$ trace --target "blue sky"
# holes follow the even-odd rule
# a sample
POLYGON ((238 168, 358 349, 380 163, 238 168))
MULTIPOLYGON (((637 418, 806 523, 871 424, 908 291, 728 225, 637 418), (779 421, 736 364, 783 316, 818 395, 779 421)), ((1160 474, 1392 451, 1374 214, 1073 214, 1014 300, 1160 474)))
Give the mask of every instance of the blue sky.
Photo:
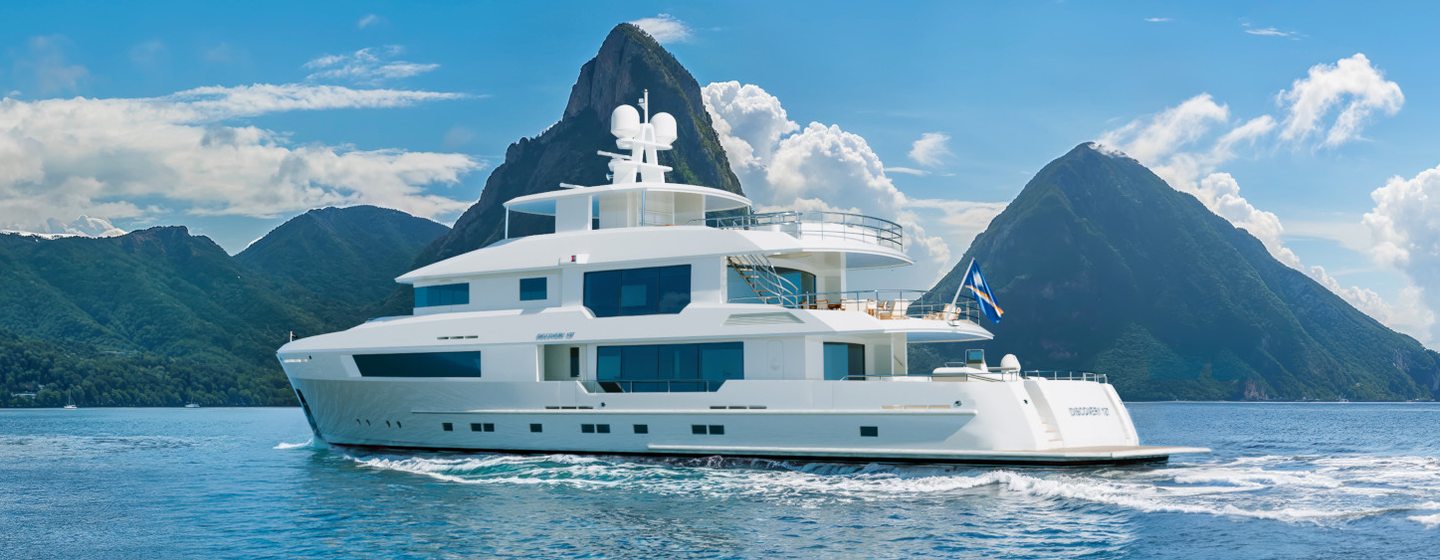
MULTIPOLYGON (((1228 174, 1246 208, 1226 216, 1242 226, 1266 212, 1284 226, 1266 244, 1376 317, 1419 337, 1437 341, 1434 317, 1406 309, 1440 309, 1440 237, 1424 217, 1440 194, 1423 172, 1440 165, 1440 74, 1433 71, 1437 47, 1427 38, 1437 10, 1424 4, 1366 6, 1363 15, 1341 3, 1164 3, 1024 2, 1002 3, 633 3, 152 3, 142 7, 60 2, 0 6, 0 214, 0 229, 41 230, 46 219, 70 223, 81 213, 106 218, 126 231, 155 224, 185 224, 233 252, 314 202, 387 204, 450 223, 472 201, 509 143, 542 130, 559 116, 578 70, 614 24, 644 18, 668 26, 663 42, 702 84, 731 81, 760 87, 740 93, 784 109, 780 141, 813 146, 790 171, 823 169, 820 152, 854 150, 860 159, 862 187, 898 192, 893 205, 871 208, 807 183, 800 193, 834 207, 903 213, 944 247, 930 247, 931 276, 962 254, 971 237, 1040 167, 1082 141, 1105 138, 1154 168, 1211 149, 1223 134, 1261 117, 1273 117, 1273 127, 1190 176, 1196 184, 1217 173, 1228 174), (1311 136, 1281 140, 1295 105, 1279 98, 1318 65, 1336 65, 1361 53, 1374 80, 1354 87, 1340 84, 1311 136), (1196 140, 1146 149, 1136 132, 1200 94, 1208 94, 1207 117, 1178 131, 1196 140), (1342 112, 1358 101, 1363 117, 1343 142, 1323 142, 1342 112), (232 142, 254 168, 217 170, 215 143, 232 142), (1384 208, 1371 196, 1394 176, 1402 179, 1384 208), (943 221, 957 209, 939 201, 975 203, 973 217, 943 221), (71 142, 64 130, 110 131, 71 142), (185 163, 186 146, 198 142, 209 150, 185 163), (914 158, 917 140, 930 133, 930 150, 914 158), (812 121, 833 129, 808 131, 812 121)), ((742 177, 747 191, 799 185, 777 172, 784 162, 760 158, 742 177)), ((790 202, 759 194, 758 202, 790 202)))

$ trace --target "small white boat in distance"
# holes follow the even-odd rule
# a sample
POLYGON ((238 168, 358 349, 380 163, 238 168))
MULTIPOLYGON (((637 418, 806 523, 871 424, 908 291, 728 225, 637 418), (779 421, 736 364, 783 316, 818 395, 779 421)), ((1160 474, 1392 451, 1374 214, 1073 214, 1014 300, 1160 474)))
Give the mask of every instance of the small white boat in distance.
POLYGON ((657 156, 676 140, 676 120, 665 112, 649 116, 648 95, 637 108, 624 105, 612 112, 612 130, 622 154, 599 152, 611 159, 612 183, 521 196, 506 202, 506 240, 408 272, 396 280, 414 286, 414 315, 375 319, 345 331, 292 340, 277 355, 317 439, 343 446, 486 451, 765 457, 797 459, 1035 464, 1104 464, 1163 460, 1174 454, 1207 450, 1142 445, 1125 405, 1102 375, 1024 372, 1012 356, 991 369, 980 351, 969 353, 965 364, 913 373, 908 366, 909 344, 990 340, 973 300, 931 303, 918 290, 853 290, 846 280, 849 272, 909 266, 903 227, 889 220, 854 214, 804 211, 753 213, 748 198, 725 190, 667 182, 657 156), (511 237, 510 214, 525 214, 526 224, 553 220, 553 233, 511 237))
POLYGON ((62 407, 65 410, 73 410, 78 409, 74 402, 72 397, 67 397, 67 404, 62 407))
POLYGON ((184 408, 188 408, 192 409, 194 408, 198 408, 202 407, 198 404, 193 402, 191 402, 184 405, 184 408))

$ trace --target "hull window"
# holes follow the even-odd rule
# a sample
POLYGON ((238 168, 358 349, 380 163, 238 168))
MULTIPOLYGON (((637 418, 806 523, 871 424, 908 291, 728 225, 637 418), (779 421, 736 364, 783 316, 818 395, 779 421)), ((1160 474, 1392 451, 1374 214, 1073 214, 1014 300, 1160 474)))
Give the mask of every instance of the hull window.
POLYGON ((469 301, 469 283, 464 283, 444 285, 417 287, 414 292, 416 308, 424 307, 450 305, 467 305, 469 301))
POLYGON ((547 278, 542 277, 536 278, 523 278, 519 280, 520 294, 520 301, 527 301, 544 300, 548 298, 547 291, 547 278))
POLYGON ((865 376, 865 350, 864 345, 847 343, 825 342, 823 346, 823 369, 826 380, 844 380, 852 376, 865 376))
POLYGON ((691 302, 691 274, 690 265, 671 266, 594 272, 584 273, 584 305, 597 317, 607 317, 678 313, 691 302))
POLYGON ((726 381, 743 379, 744 352, 742 342, 615 346, 597 347, 597 379, 605 392, 714 392, 726 381))
POLYGON ((362 377, 481 377, 481 353, 477 351, 469 352, 443 352, 380 354, 359 354, 352 356, 362 377))

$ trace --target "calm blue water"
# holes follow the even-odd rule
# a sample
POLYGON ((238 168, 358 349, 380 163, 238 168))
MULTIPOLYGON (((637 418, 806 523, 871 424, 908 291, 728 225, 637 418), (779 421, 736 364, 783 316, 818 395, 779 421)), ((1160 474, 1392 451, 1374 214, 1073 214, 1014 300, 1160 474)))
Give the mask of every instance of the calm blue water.
POLYGON ((1243 404, 1133 403, 1132 412, 1145 441, 1213 447, 1212 456, 1182 457, 1165 466, 1050 470, 536 456, 362 453, 309 446, 306 425, 299 409, 85 409, 74 411, 0 411, 0 557, 32 558, 325 557, 854 557, 1422 558, 1440 553, 1440 404, 1243 404))

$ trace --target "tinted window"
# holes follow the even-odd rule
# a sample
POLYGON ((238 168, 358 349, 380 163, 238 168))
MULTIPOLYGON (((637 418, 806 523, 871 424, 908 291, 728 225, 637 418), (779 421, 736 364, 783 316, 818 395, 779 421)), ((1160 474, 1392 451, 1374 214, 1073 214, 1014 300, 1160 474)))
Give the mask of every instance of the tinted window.
POLYGON ((725 380, 743 379, 743 343, 737 342, 713 343, 616 346, 602 346, 597 348, 597 378, 605 387, 609 392, 698 392, 718 390, 725 380))
POLYGON ((547 278, 542 277, 536 278, 526 278, 520 279, 520 300, 524 301, 541 300, 547 299, 547 278))
POLYGON ((691 291, 690 276, 690 265, 592 272, 585 273, 584 304, 596 317, 604 317, 678 313, 689 304, 691 291))
POLYGON ((850 376, 863 376, 865 372, 864 346, 860 344, 825 342, 823 346, 823 369, 826 380, 843 380, 850 376))
POLYGON ((380 354, 359 354, 352 356, 361 375, 367 377, 481 377, 481 353, 477 351, 471 352, 443 352, 380 354))
POLYGON ((446 305, 465 305, 469 303, 469 283, 419 287, 415 288, 415 307, 424 307, 446 305))

